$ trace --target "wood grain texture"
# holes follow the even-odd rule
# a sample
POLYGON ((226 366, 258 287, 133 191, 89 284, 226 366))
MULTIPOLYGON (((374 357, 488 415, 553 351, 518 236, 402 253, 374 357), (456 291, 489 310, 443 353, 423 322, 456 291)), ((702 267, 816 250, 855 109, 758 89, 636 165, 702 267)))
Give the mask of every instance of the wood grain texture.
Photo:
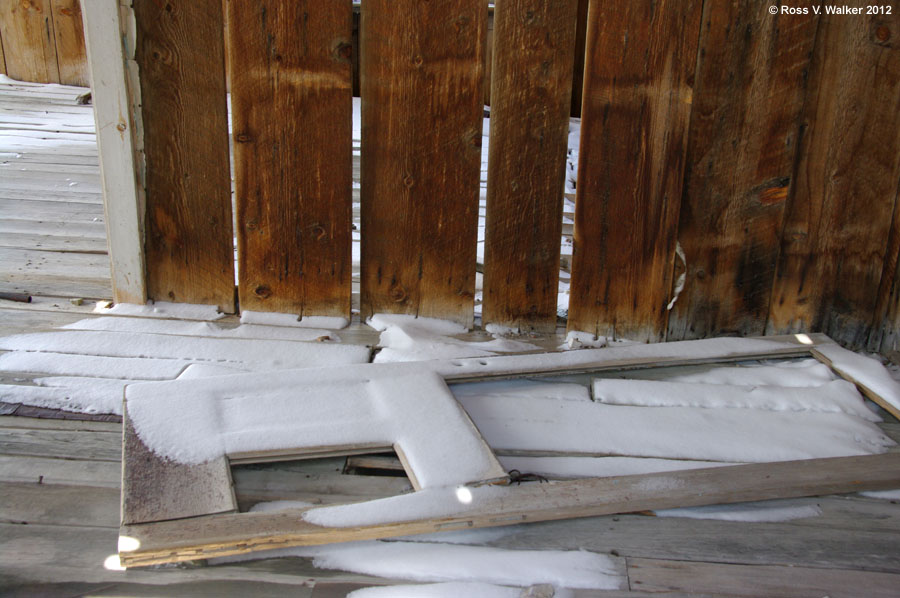
POLYGON ((0 36, 3 42, 3 51, 8 76, 17 80, 41 83, 60 83, 56 53, 51 0, 0 0, 0 36))
POLYGON ((228 461, 223 457, 206 463, 191 465, 170 462, 158 456, 145 446, 127 417, 125 421, 122 459, 123 464, 121 500, 121 520, 123 525, 161 521, 219 513, 237 512, 237 508, 228 461))
POLYGON ((668 340, 711 337, 724 334, 759 335, 764 332, 799 135, 799 117, 803 104, 810 59, 815 40, 818 17, 812 14, 778 17, 769 15, 768 5, 750 0, 705 3, 701 29, 700 52, 694 92, 678 237, 686 257, 686 283, 669 316, 668 340))
POLYGON ((486 11, 482 0, 416 2, 412 0, 368 0, 362 6, 361 58, 362 120, 361 222, 362 226, 361 313, 364 318, 380 312, 413 314, 454 320, 471 328, 474 312, 476 244, 482 121, 482 85, 486 11))
POLYGON ((754 566, 718 563, 701 563, 678 560, 657 560, 628 558, 628 577, 633 588, 650 592, 677 592, 692 596, 704 595, 731 596, 765 596, 769 598, 814 598, 864 595, 873 598, 894 598, 900 585, 900 575, 867 571, 785 566, 754 566))
POLYGON ((215 304, 224 312, 234 312, 234 271, 228 137, 224 69, 223 18, 221 0, 169 0, 162 2, 139 0, 134 3, 137 33, 135 58, 139 68, 146 167, 146 235, 147 293, 149 299, 200 304, 215 304))
POLYGON ((578 0, 561 0, 551 3, 528 0, 498 0, 495 11, 495 38, 487 196, 484 279, 483 322, 531 331, 552 332, 556 327, 563 196, 578 0))
POLYGON ((873 351, 879 351, 885 355, 900 350, 900 267, 900 200, 900 187, 896 196, 892 224, 885 254, 884 267, 879 288, 875 307, 872 332, 870 336, 868 350, 873 351))
POLYGON ((638 341, 660 341, 665 337, 667 306, 671 288, 678 216, 702 3, 697 0, 666 0, 658 2, 611 3, 593 0, 590 6, 580 155, 576 204, 573 263, 568 328, 613 337, 622 337, 638 341))
POLYGON ((59 82, 64 85, 69 85, 89 87, 90 85, 83 27, 81 0, 52 0, 52 6, 53 28, 55 36, 56 53, 59 73, 59 82))
MULTIPOLYGON (((792 196, 789 201, 767 332, 822 331, 850 346, 861 346, 867 341, 886 259, 886 253, 900 174, 900 44, 900 11, 892 15, 870 16, 822 16, 804 111, 804 129, 792 196)), ((851 6, 864 6, 859 0, 851 6)))
POLYGON ((229 22, 242 24, 229 29, 236 196, 240 303, 243 309, 314 315, 350 317, 352 186, 351 4, 329 0, 269 0, 261 2, 228 2, 229 22))
POLYGON ((4 51, 3 51, 2 28, 0 26, 0 74, 7 75, 7 70, 4 51))
MULTIPOLYGON (((900 453, 889 454, 759 464, 609 478, 597 478, 542 484, 511 486, 499 497, 487 497, 446 517, 337 528, 320 527, 303 521, 299 509, 270 513, 228 514, 143 525, 123 526, 120 533, 140 540, 137 551, 120 553, 123 564, 139 566, 251 552, 255 550, 379 538, 411 534, 495 526, 648 510, 806 496, 872 489, 889 489, 900 482, 900 453)), ((398 520, 406 515, 397 513, 398 520)))

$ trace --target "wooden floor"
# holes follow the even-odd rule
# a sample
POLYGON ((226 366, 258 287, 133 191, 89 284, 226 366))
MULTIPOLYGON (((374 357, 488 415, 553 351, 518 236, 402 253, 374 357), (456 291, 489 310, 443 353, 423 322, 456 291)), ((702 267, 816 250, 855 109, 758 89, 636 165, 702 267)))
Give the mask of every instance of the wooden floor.
MULTIPOLYGON (((58 413, 0 404, 0 475, 0 596, 289 596, 337 597, 359 587, 402 582, 316 568, 305 558, 272 559, 243 564, 114 571, 103 566, 116 551, 119 517, 121 426, 115 422, 46 419, 58 413)), ((637 514, 523 525, 487 544, 501 548, 587 550, 612 556, 627 579, 627 587, 615 592, 579 591, 575 596, 831 596, 900 596, 900 504, 853 495, 794 500, 790 504, 818 504, 823 515, 784 523, 751 523, 655 517, 637 514)), ((110 298, 97 160, 89 123, 90 109, 74 105, 77 88, 0 84, 0 291, 28 292, 35 299, 29 304, 0 300, 0 335, 47 330, 90 316, 95 300, 110 298)), ((340 460, 304 464, 241 468, 235 472, 236 491, 242 506, 261 500, 345 500, 392 494, 405 488, 405 479, 344 475, 340 460)), ((375 334, 357 325, 341 337, 346 341, 372 343, 375 334)), ((0 375, 3 384, 27 382, 28 372, 0 375)), ((560 338, 546 338, 541 344, 558 345, 560 338)), ((896 437, 899 423, 886 426, 896 437)))

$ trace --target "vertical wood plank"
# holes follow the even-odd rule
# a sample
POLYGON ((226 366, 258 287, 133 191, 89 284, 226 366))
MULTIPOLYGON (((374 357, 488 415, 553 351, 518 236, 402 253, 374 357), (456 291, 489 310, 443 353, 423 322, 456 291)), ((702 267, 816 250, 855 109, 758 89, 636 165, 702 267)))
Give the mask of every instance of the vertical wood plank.
MULTIPOLYGON (((143 195, 138 170, 140 138, 139 116, 133 108, 135 89, 129 87, 125 64, 131 57, 125 51, 123 40, 134 41, 130 35, 124 35, 119 0, 92 0, 85 4, 83 15, 86 51, 94 96, 92 101, 96 126, 111 272, 114 301, 143 304, 147 300, 146 276, 144 264, 143 195)), ((126 18, 131 16, 131 8, 123 7, 126 18)))
POLYGON ((82 17, 81 0, 52 0, 52 14, 59 74, 59 82, 64 85, 90 86, 88 73, 82 17))
POLYGON ((900 352, 900 267, 900 200, 900 187, 894 203, 894 209, 891 229, 885 255, 884 267, 879 288, 873 321, 873 330, 870 337, 868 349, 872 351, 879 351, 886 355, 896 352, 900 352))
POLYGON ((668 340, 703 338, 724 334, 760 335, 764 332, 799 133, 799 123, 818 19, 814 14, 771 16, 767 4, 751 0, 705 2, 701 31, 699 61, 695 86, 678 238, 686 258, 685 285, 669 316, 668 340))
POLYGON ((487 106, 491 106, 491 95, 493 62, 494 34, 494 22, 495 16, 494 7, 489 7, 488 12, 488 18, 486 28, 486 39, 484 55, 484 90, 483 103, 487 106))
POLYGON ((575 46, 575 31, 578 0, 560 0, 550 3, 533 0, 497 0, 495 15, 495 37, 486 221, 483 323, 551 333, 556 325, 563 192, 575 46))
POLYGON ((0 36, 3 40, 7 74, 14 79, 42 83, 59 83, 59 72, 57 63, 51 6, 51 0, 0 0, 0 36))
MULTIPOLYGON (((884 267, 900 170, 900 44, 900 10, 891 15, 822 16, 804 111, 806 131, 802 137, 794 191, 788 208, 767 331, 773 333, 809 330, 824 332, 836 340, 855 347, 867 342, 884 267)), ((866 4, 861 0, 847 3, 861 8, 866 4)))
POLYGON ((362 5, 361 78, 362 100, 362 169, 361 176, 362 272, 361 304, 363 317, 379 312, 402 313, 450 319, 471 327, 473 320, 477 221, 482 119, 482 85, 486 11, 483 0, 435 0, 426 3, 413 0, 367 0, 362 5))
POLYGON ((223 311, 234 312, 234 269, 223 41, 223 17, 221 0, 135 0, 134 9, 137 30, 136 59, 139 67, 146 163, 146 254, 149 299, 216 305, 223 311))
POLYGON ((239 261, 239 297, 243 309, 350 318, 352 143, 351 3, 347 0, 266 0, 258 2, 228 2, 230 26, 230 49, 239 261))
POLYGON ((663 0, 656 2, 608 2, 592 0, 589 10, 585 90, 582 113, 582 132, 576 203, 573 266, 568 329, 644 341, 658 341, 664 339, 675 245, 702 2, 698 0, 663 0))

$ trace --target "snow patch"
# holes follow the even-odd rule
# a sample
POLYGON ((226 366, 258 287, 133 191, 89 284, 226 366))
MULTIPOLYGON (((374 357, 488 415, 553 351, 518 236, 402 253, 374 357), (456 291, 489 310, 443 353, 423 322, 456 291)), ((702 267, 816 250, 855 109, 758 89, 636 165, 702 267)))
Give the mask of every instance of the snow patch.
POLYGON ((141 317, 168 318, 177 319, 210 321, 222 318, 226 315, 221 313, 216 305, 207 305, 148 301, 147 305, 120 303, 110 307, 98 303, 94 310, 95 313, 141 317))
POLYGON ((274 326, 309 328, 341 329, 349 326, 349 320, 342 317, 316 316, 306 316, 301 319, 298 315, 292 314, 269 312, 259 312, 247 310, 241 313, 241 323, 274 326))
POLYGON ((764 501, 733 504, 659 510, 655 511, 657 517, 676 517, 694 519, 703 519, 742 522, 782 522, 819 516, 823 513, 818 505, 785 503, 774 501, 764 501))

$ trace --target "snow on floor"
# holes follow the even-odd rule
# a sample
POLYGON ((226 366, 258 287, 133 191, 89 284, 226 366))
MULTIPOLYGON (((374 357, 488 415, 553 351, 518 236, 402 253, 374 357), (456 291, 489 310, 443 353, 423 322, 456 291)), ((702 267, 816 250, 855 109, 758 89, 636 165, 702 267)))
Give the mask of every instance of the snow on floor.
POLYGON ((220 313, 215 305, 205 305, 149 301, 146 305, 139 305, 122 303, 111 306, 99 302, 94 311, 97 313, 124 316, 159 318, 164 318, 211 321, 223 318, 226 314, 220 313))
POLYGON ((732 504, 728 505, 713 505, 698 507, 658 510, 654 512, 658 517, 673 517, 743 522, 782 522, 820 516, 822 513, 821 508, 816 505, 800 503, 793 501, 763 501, 732 504))
POLYGON ((641 380, 607 379, 598 378, 593 381, 593 399, 604 404, 657 407, 692 407, 712 409, 749 409, 773 411, 844 413, 874 422, 880 422, 881 418, 866 407, 864 400, 855 385, 845 380, 834 380, 815 387, 746 386, 641 380))
POLYGON ((624 588, 627 582, 612 558, 587 551, 511 550, 480 546, 396 541, 369 541, 310 547, 300 547, 260 552, 248 556, 226 557, 212 561, 223 563, 262 558, 293 557, 312 557, 314 566, 388 578, 427 582, 453 582, 478 583, 522 587, 543 584, 576 589, 614 590, 624 588))
MULTIPOLYGON (((383 586, 359 589, 347 594, 347 598, 457 598, 465 596, 483 598, 521 598, 523 589, 476 582, 443 582, 445 583, 383 586)), ((552 595, 556 598, 563 598, 571 593, 565 594, 557 591, 552 595)))
POLYGON ((326 340, 331 341, 341 341, 340 337, 332 330, 321 328, 308 328, 250 324, 245 324, 232 328, 225 328, 211 322, 198 321, 154 320, 143 318, 121 317, 100 317, 86 319, 61 327, 70 330, 84 330, 189 336, 269 340, 312 341, 326 340))
POLYGON ((374 362, 379 363, 494 356, 500 353, 507 353, 540 350, 537 346, 525 342, 504 338, 499 334, 495 334, 492 341, 466 341, 454 338, 450 335, 459 335, 467 332, 465 327, 449 321, 408 315, 377 314, 367 321, 368 325, 381 332, 379 343, 380 350, 375 357, 374 362))

